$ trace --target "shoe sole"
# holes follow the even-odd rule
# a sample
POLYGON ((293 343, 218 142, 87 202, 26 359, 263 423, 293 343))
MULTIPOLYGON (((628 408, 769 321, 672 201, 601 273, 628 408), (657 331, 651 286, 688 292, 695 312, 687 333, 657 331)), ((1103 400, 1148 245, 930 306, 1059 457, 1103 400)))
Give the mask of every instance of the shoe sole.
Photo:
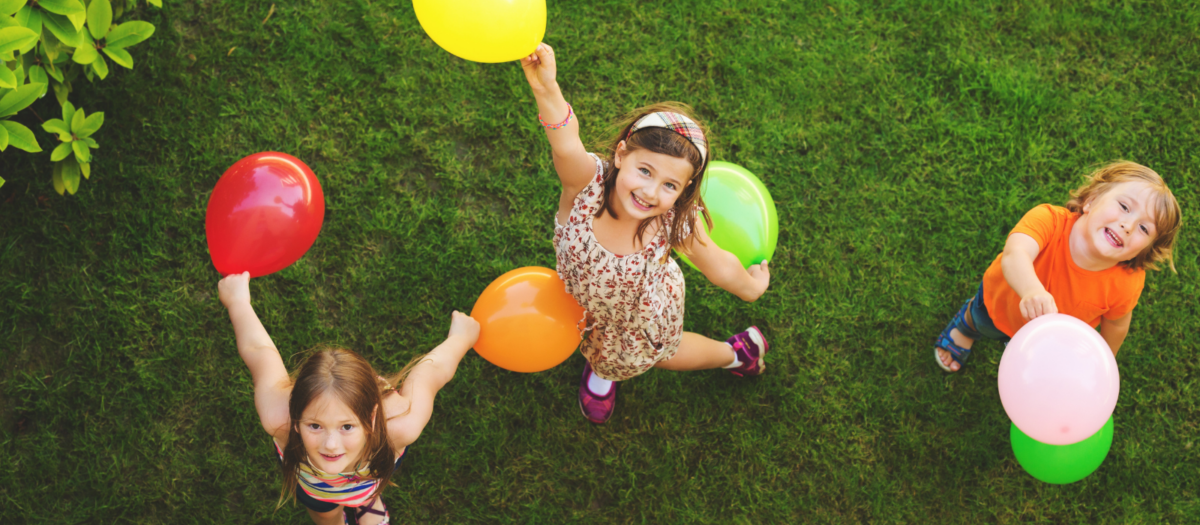
POLYGON ((582 400, 576 399, 582 415, 590 422, 594 424, 605 424, 607 420, 601 421, 596 421, 591 418, 588 415, 582 404, 582 400))
POLYGON ((944 364, 938 352, 940 349, 935 346, 934 353, 935 361, 940 368, 947 372, 954 373, 955 371, 948 366, 949 365, 944 364))
POLYGON ((747 329, 749 338, 762 349, 757 363, 759 372, 753 375, 761 375, 763 372, 765 357, 769 350, 769 346, 764 335, 761 332, 756 326, 752 326, 747 329))

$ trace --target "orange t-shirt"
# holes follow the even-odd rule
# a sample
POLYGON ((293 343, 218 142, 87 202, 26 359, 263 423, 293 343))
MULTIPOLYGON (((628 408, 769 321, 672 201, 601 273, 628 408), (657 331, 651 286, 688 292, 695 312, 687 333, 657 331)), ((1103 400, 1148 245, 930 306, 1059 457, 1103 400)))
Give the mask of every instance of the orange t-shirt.
MULTIPOLYGON (((1076 265, 1070 253, 1069 238, 1073 226, 1080 215, 1062 207, 1042 204, 1027 212, 1010 233, 1024 233, 1037 241, 1040 251, 1033 263, 1036 275, 1046 289, 1053 297, 1059 313, 1073 316, 1097 328, 1101 318, 1116 320, 1131 312, 1136 305, 1145 281, 1145 270, 1130 270, 1120 265, 1101 271, 1087 271, 1076 265)), ((993 262, 985 272, 983 280, 984 303, 996 328, 1011 337, 1028 321, 1022 316, 1019 306, 1021 298, 1004 278, 1001 267, 1002 253, 993 262)))

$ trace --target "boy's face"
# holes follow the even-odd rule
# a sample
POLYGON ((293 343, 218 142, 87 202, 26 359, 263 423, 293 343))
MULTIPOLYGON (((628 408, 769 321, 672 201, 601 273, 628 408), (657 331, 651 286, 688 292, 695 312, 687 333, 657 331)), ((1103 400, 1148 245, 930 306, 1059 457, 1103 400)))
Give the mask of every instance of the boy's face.
POLYGON ((303 412, 299 425, 299 432, 310 462, 319 469, 328 473, 339 473, 353 470, 359 461, 366 444, 366 435, 361 423, 350 407, 336 397, 327 392, 313 399, 303 412))
POLYGON ((1084 222, 1085 236, 1094 254, 1115 263, 1132 259, 1143 252, 1153 241, 1157 234, 1153 207, 1155 194, 1151 186, 1142 182, 1126 182, 1116 184, 1105 193, 1094 198, 1083 206, 1084 215, 1079 219, 1084 222))
POLYGON ((612 198, 619 215, 640 220, 661 215, 673 207, 676 201, 689 182, 693 169, 691 163, 686 159, 674 157, 641 149, 630 152, 624 149, 624 141, 619 145, 614 164, 619 170, 612 198))

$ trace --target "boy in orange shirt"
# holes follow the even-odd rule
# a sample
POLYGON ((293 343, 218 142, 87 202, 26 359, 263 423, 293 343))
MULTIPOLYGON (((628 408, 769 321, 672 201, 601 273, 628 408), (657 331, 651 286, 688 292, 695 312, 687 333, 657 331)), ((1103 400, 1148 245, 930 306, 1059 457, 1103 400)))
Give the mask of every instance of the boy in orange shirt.
POLYGON ((1165 262, 1174 271, 1172 251, 1182 215, 1175 198, 1159 175, 1145 166, 1130 162, 1118 162, 1102 167, 1088 176, 1088 183, 1072 192, 1065 208, 1044 203, 1027 212, 1008 237, 1003 251, 986 270, 978 293, 966 302, 940 336, 934 353, 938 365, 948 372, 956 372, 968 359, 973 342, 981 337, 1006 342, 1026 323, 1045 314, 1063 313, 1080 319, 1099 330, 1115 355, 1125 338, 1145 279, 1145 268, 1158 269, 1158 263, 1165 262))

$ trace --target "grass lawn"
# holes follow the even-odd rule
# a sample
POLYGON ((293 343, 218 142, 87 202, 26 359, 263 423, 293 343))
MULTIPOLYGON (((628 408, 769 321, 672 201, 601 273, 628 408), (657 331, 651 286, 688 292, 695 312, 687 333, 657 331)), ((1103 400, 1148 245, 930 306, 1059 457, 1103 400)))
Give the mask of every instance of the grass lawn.
MULTIPOLYGON (((603 427, 586 422, 575 403, 581 356, 539 375, 506 372, 469 353, 386 498, 394 523, 1166 523, 1200 521, 1200 379, 1197 230, 1200 147, 1200 12, 1192 2, 890 1, 549 1, 547 39, 560 59, 559 82, 580 116, 585 141, 607 141, 614 119, 638 105, 669 99, 691 103, 712 129, 715 158, 740 164, 761 177, 776 200, 781 231, 770 291, 756 303, 743 303, 687 267, 687 329, 720 338, 755 323, 773 342, 768 374, 748 381, 720 372, 674 373, 656 370, 622 385, 615 418, 603 427), (1123 379, 1112 452, 1097 472, 1080 483, 1053 487, 1027 476, 1013 457, 995 379, 1002 346, 984 341, 963 374, 946 375, 932 361, 932 341, 975 287, 1017 219, 1040 202, 1064 203, 1089 169, 1119 157, 1147 164, 1164 176, 1185 209, 1176 273, 1151 271, 1119 359, 1123 379)), ((420 29, 410 3, 393 0, 280 2, 264 24, 271 2, 236 0, 167 1, 163 10, 141 8, 131 16, 155 23, 158 33, 132 51, 137 65, 94 85, 78 82, 75 105, 106 113, 92 174, 73 198, 55 195, 50 176, 51 137, 28 110, 17 119, 35 128, 46 152, 35 156, 11 149, 0 156, 0 442, 10 461, 0 472, 0 523, 305 523, 301 506, 275 507, 280 478, 274 453, 253 409, 250 376, 239 357, 205 244, 204 215, 208 196, 223 170, 245 155, 273 149, 303 158, 319 176, 328 205, 324 228, 312 249, 295 266, 250 283, 256 309, 289 364, 319 343, 340 344, 364 354, 379 370, 394 370, 444 338, 452 309, 468 310, 491 279, 522 265, 553 267, 552 220, 559 188, 531 94, 518 65, 467 63, 439 49, 420 29)), ((52 95, 31 106, 44 119, 59 114, 52 95)))

